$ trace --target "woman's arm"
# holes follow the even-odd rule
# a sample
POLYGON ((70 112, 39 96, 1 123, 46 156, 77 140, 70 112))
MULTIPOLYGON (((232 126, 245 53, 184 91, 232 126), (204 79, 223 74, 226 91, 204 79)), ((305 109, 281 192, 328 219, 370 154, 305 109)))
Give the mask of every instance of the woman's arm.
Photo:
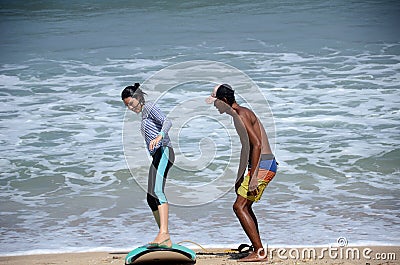
POLYGON ((165 136, 169 131, 172 126, 172 122, 166 117, 158 107, 154 104, 151 108, 149 115, 150 118, 157 124, 162 125, 161 131, 160 131, 158 136, 151 141, 149 147, 152 151, 165 136))

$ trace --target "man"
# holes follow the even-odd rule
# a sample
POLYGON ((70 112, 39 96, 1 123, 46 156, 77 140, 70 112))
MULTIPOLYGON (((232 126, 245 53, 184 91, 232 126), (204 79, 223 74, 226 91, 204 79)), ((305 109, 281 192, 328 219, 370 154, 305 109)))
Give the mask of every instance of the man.
POLYGON ((252 110, 241 106, 236 102, 233 89, 227 84, 223 84, 215 87, 212 95, 207 100, 208 103, 214 102, 214 105, 221 114, 226 113, 233 117, 235 127, 241 141, 242 146, 240 162, 235 188, 237 196, 233 209, 240 222, 242 227, 252 244, 254 251, 247 256, 239 260, 242 262, 254 262, 266 260, 266 250, 264 250, 260 237, 258 226, 258 222, 252 208, 253 203, 259 201, 265 188, 275 175, 277 170, 277 164, 269 144, 267 135, 263 126, 252 110), (245 166, 248 162, 248 174, 244 177, 245 166))

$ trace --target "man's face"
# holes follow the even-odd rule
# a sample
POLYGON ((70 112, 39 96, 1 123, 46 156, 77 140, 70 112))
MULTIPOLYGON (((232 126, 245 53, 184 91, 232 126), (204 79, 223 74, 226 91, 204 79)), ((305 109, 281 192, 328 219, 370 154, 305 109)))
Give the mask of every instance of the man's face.
POLYGON ((228 112, 228 111, 231 107, 226 103, 222 100, 218 99, 214 101, 214 105, 220 113, 221 114, 228 112))

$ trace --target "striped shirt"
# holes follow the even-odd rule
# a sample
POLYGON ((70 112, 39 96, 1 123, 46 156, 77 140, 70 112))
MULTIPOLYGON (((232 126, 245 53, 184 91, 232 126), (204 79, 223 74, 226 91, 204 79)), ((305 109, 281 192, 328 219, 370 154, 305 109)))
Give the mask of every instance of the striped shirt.
POLYGON ((168 133, 173 123, 168 119, 166 117, 155 103, 151 102, 147 102, 144 106, 142 111, 141 132, 145 140, 147 148, 152 156, 160 146, 167 147, 165 146, 172 147, 168 133), (150 141, 156 138, 159 134, 163 135, 163 139, 159 143, 152 151, 149 148, 150 141))

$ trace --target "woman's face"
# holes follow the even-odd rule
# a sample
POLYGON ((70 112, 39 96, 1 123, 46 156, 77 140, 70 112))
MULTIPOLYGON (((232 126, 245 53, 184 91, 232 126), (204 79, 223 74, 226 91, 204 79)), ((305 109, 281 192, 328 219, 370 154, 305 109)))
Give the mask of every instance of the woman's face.
POLYGON ((127 108, 134 112, 138 114, 139 113, 142 111, 142 106, 136 98, 128 97, 123 100, 124 104, 128 107, 127 108))

